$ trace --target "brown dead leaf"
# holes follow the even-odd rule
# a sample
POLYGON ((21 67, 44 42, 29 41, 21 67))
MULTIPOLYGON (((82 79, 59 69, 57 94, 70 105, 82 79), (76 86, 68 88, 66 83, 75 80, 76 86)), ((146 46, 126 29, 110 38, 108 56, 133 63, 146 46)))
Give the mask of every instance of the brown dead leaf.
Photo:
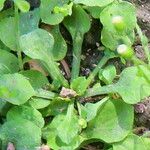
POLYGON ((40 72, 45 76, 48 76, 48 74, 42 67, 37 60, 31 60, 28 62, 30 69, 39 71, 40 72))
POLYGON ((76 96, 77 94, 74 90, 65 88, 66 87, 62 87, 62 89, 60 93, 60 96, 64 98, 71 98, 76 96))

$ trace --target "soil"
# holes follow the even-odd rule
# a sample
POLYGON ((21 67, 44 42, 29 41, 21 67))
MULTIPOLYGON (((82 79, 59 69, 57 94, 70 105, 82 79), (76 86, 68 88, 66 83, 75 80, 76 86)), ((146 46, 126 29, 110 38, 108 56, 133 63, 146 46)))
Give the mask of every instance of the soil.
POLYGON ((130 0, 130 2, 134 3, 137 9, 137 14, 138 22, 140 25, 140 26, 143 30, 149 39, 150 39, 150 0, 130 0))

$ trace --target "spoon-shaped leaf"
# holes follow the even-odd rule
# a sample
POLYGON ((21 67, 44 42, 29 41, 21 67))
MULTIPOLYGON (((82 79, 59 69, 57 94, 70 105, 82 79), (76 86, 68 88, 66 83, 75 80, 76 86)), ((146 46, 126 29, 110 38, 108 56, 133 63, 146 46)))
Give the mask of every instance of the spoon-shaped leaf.
POLYGON ((148 148, 145 142, 144 143, 144 138, 138 136, 133 134, 134 135, 130 134, 132 135, 128 135, 123 141, 113 144, 113 150, 124 150, 128 149, 133 150, 148 150, 148 148))
POLYGON ((54 43, 54 39, 52 35, 46 31, 41 29, 37 29, 33 31, 20 37, 20 46, 24 53, 28 56, 34 59, 37 59, 43 62, 45 66, 49 72, 53 80, 57 81, 64 86, 67 86, 67 82, 61 73, 56 63, 55 63, 52 55, 51 52, 53 48, 54 43))
POLYGON ((28 70, 24 71, 19 72, 23 75, 27 78, 28 78, 29 81, 32 86, 35 90, 37 90, 43 87, 48 84, 49 84, 49 82, 47 78, 46 79, 46 75, 45 77, 41 72, 34 70, 28 70))
POLYGON ((67 45, 63 37, 60 32, 59 26, 54 26, 52 30, 51 31, 52 36, 53 34, 54 39, 56 42, 55 41, 53 49, 51 49, 51 52, 53 56, 55 61, 61 60, 65 57, 67 50, 67 45))
POLYGON ((73 12, 72 16, 68 17, 64 20, 64 24, 68 30, 71 34, 73 41, 73 56, 72 71, 71 75, 73 76, 71 78, 72 80, 78 77, 79 73, 80 64, 81 58, 81 51, 84 34, 90 29, 90 19, 88 15, 83 9, 81 6, 76 6, 76 4, 73 8, 73 12))
MULTIPOLYGON (((4 18, 0 19, 0 40, 8 47, 12 50, 17 51, 17 47, 16 32, 15 17, 2 17, 4 18)), ((19 23, 19 29, 18 29, 20 33, 20 35, 31 32, 32 30, 33 32, 33 30, 38 28, 39 18, 40 20, 39 15, 39 11, 37 8, 36 10, 26 13, 20 13, 19 20, 20 18, 19 23)))
POLYGON ((32 122, 25 119, 19 118, 14 118, 16 119, 5 122, 2 126, 0 130, 0 139, 1 139, 3 143, 3 147, 6 149, 8 142, 12 141, 14 145, 17 150, 34 150, 41 145, 41 129, 38 127, 33 123, 32 122))
POLYGON ((40 19, 40 13, 39 9, 35 9, 32 11, 30 11, 26 13, 20 13, 19 24, 20 34, 22 35, 30 32, 38 28, 39 23, 40 19))
MULTIPOLYGON (((91 96, 103 94, 112 93, 119 93, 119 94, 126 103, 133 104, 140 102, 141 100, 150 95, 150 83, 148 79, 145 75, 141 75, 141 69, 140 71, 138 67, 129 67, 122 71, 119 81, 115 84, 107 85, 109 86, 98 87, 91 89, 88 90, 86 96, 91 96)), ((141 65, 140 68, 142 68, 144 69, 141 65)), ((147 72, 149 73, 148 70, 147 72)), ((146 73, 145 71, 144 73, 146 73)))
POLYGON ((139 71, 137 67, 131 67, 126 69, 122 72, 121 77, 119 81, 116 85, 116 92, 118 92, 126 103, 134 104, 141 101, 144 98, 150 95, 150 83, 142 76, 138 75, 139 71))
POLYGON ((103 28, 101 34, 101 41, 103 44, 104 45, 111 50, 115 51, 118 46, 118 45, 122 44, 122 42, 128 45, 132 45, 134 43, 135 39, 135 35, 134 31, 127 35, 128 36, 123 36, 115 32, 115 33, 108 30, 106 29, 108 28, 103 28))
POLYGON ((14 74, 10 74, 2 75, 0 78, 0 98, 11 103, 15 105, 20 105, 24 103, 30 99, 34 94, 34 90, 29 82, 23 75, 16 73, 14 74))
POLYGON ((132 106, 127 104, 120 100, 109 100, 102 106, 104 107, 100 107, 96 117, 88 122, 88 124, 87 129, 83 131, 83 135, 85 134, 87 138, 92 139, 97 139, 102 140, 108 143, 116 142, 121 140, 125 138, 132 129, 133 122, 134 118, 134 111, 132 106), (127 117, 124 117, 125 116, 127 117), (123 118, 125 119, 122 119, 123 118))
POLYGON ((40 14, 41 16, 42 22, 52 25, 55 25, 61 23, 64 18, 64 14, 60 12, 56 13, 54 12, 54 8, 56 7, 60 7, 64 8, 62 7, 70 1, 68 0, 62 0, 64 1, 60 0, 41 0, 40 10, 40 14))
POLYGON ((8 17, 10 18, 5 18, 1 20, 0 21, 0 40, 8 47, 12 50, 16 51, 17 49, 16 38, 15 34, 16 36, 15 30, 16 32, 15 22, 15 18, 13 17, 8 17))
POLYGON ((132 32, 136 25, 136 14, 135 7, 131 4, 125 1, 118 3, 113 3, 113 4, 108 6, 102 11, 100 15, 100 19, 103 25, 107 30, 112 32, 115 33, 116 31, 115 27, 113 23, 113 18, 117 16, 121 17, 122 18, 125 25, 125 31, 126 33, 130 33, 131 30, 132 32))
POLYGON ((40 128, 42 128, 44 125, 44 119, 42 117, 41 113, 35 109, 35 108, 23 105, 24 106, 17 106, 10 109, 7 114, 7 121, 15 120, 16 118, 20 119, 19 118, 25 119, 32 122, 37 126, 40 128))
POLYGON ((13 73, 18 72, 19 70, 18 60, 16 56, 5 50, 1 50, 0 48, 0 74, 13 73))
POLYGON ((119 45, 123 43, 124 43, 131 46, 134 42, 134 29, 136 26, 137 19, 136 18, 136 14, 135 7, 131 4, 128 2, 122 1, 124 2, 111 3, 113 4, 109 5, 105 8, 103 10, 100 14, 100 20, 102 23, 104 28, 103 28, 101 36, 101 40, 103 44, 104 45, 108 48, 112 50, 115 50, 117 47, 119 45))
POLYGON ((79 34, 82 36, 90 29, 90 19, 88 15, 81 6, 75 5, 73 8, 73 12, 72 16, 68 16, 64 21, 64 24, 67 28, 71 34, 71 35, 73 39, 73 41, 76 37, 78 33, 79 34))
MULTIPOLYGON (((47 141, 47 143, 52 149, 57 150, 74 150, 78 148, 85 139, 81 135, 77 134, 73 140, 71 141, 72 142, 67 144, 63 142, 62 141, 58 136, 58 134, 57 130, 59 125, 61 125, 60 123, 64 121, 65 119, 65 115, 60 114, 55 117, 54 118, 50 124, 49 124, 42 130, 43 132, 44 139, 48 140, 47 141)), ((69 131, 66 136, 66 138, 69 133, 70 135, 70 131, 69 131)), ((66 126, 66 127, 71 125, 70 124, 66 126)), ((74 124, 73 127, 74 129, 74 124)), ((64 131, 64 126, 63 129, 64 131)), ((71 131, 72 133, 72 128, 71 131)), ((62 130, 61 132, 63 132, 62 130)), ((69 136, 68 137, 69 139, 69 136)))
POLYGON ((24 12, 24 13, 29 11, 30 7, 30 6, 29 2, 28 2, 24 0, 13 0, 16 6, 23 12, 24 12))
POLYGON ((65 143, 67 144, 71 143, 72 140, 77 136, 79 129, 78 119, 74 112, 74 105, 72 104, 71 103, 68 107, 67 113, 64 119, 58 127, 58 130, 57 128, 59 138, 65 143))

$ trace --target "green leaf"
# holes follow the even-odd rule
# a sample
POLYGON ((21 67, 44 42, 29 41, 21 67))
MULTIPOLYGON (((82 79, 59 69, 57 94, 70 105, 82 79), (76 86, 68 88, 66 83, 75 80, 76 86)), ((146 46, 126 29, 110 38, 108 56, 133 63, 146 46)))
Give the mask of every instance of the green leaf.
POLYGON ((101 40, 103 44, 104 45, 108 48, 112 50, 115 50, 119 44, 118 35, 112 34, 111 35, 111 31, 110 33, 106 28, 103 28, 101 32, 101 40))
POLYGON ((83 131, 83 135, 87 136, 87 138, 91 139, 95 139, 102 140, 108 143, 112 143, 115 142, 120 141, 125 138, 132 129, 134 117, 134 111, 132 106, 127 104, 126 104, 120 100, 109 100, 101 107, 100 108, 95 118, 88 122, 88 126, 87 126, 86 130, 83 131), (125 116, 127 117, 124 117, 125 116))
MULTIPOLYGON (((42 21, 43 22, 47 24, 54 25, 58 24, 63 21, 63 20, 66 15, 66 13, 64 17, 64 15, 62 11, 61 13, 60 10, 57 14, 55 11, 57 10, 54 11, 54 7, 56 10, 56 7, 64 8, 64 6, 66 6, 68 4, 69 0, 63 0, 65 1, 59 0, 41 0, 40 11, 40 13, 42 21)), ((70 13, 68 10, 68 14, 70 13)))
POLYGON ((49 57, 51 58, 51 52, 50 52, 53 47, 54 43, 54 39, 52 35, 46 31, 42 29, 37 29, 29 33, 25 34, 20 37, 20 45, 24 53, 28 56, 34 59, 37 59, 45 61, 46 61, 48 56, 49 57))
POLYGON ((0 28, 1 26, 0 31, 0 38, 3 43, 12 50, 16 51, 17 49, 15 31, 16 31, 15 22, 15 18, 13 17, 7 17, 9 18, 5 18, 1 20, 0 21, 0 28), (11 28, 10 26, 11 24, 11 28))
POLYGON ((65 17, 64 24, 66 28, 67 28, 70 33, 72 37, 73 43, 73 60, 72 65, 71 80, 75 79, 79 76, 80 68, 81 55, 82 45, 84 37, 84 35, 90 28, 90 19, 88 15, 81 6, 74 5, 73 10, 73 14, 70 16, 66 18, 65 17))
POLYGON ((35 124, 30 121, 24 119, 18 118, 17 119, 5 122, 2 126, 0 130, 0 138, 5 144, 5 149, 6 149, 8 142, 12 142, 17 150, 34 150, 41 145, 41 129, 35 125, 35 124))
POLYGON ((0 101, 0 116, 2 116, 3 110, 7 102, 2 100, 1 98, 0 101))
POLYGON ((74 112, 74 105, 72 104, 71 103, 68 107, 67 113, 64 119, 58 127, 57 129, 59 138, 63 141, 62 142, 66 143, 67 144, 71 143, 73 139, 77 136, 79 129, 78 119, 74 112))
POLYGON ((52 36, 53 34, 54 40, 55 40, 53 49, 51 49, 51 52, 55 61, 57 61, 61 60, 66 56, 67 50, 67 45, 63 37, 60 32, 59 26, 54 26, 52 30, 51 29, 52 36))
POLYGON ((18 61, 17 57, 9 52, 8 52, 5 50, 0 49, 0 74, 14 73, 19 71, 19 68, 18 61))
POLYGON ((49 82, 47 78, 46 79, 46 75, 45 77, 41 72, 34 70, 27 70, 25 71, 21 71, 20 74, 24 75, 29 81, 33 88, 36 90, 41 88, 48 84, 49 84, 49 82))
POLYGON ((146 147, 147 145, 147 150, 148 150, 150 146, 150 142, 149 138, 144 138, 143 136, 142 140, 144 141, 145 145, 146 147))
POLYGON ((107 5, 113 2, 115 0, 92 0, 94 1, 88 0, 74 0, 74 3, 77 4, 83 4, 87 6, 97 6, 102 7, 107 5))
POLYGON ((150 83, 150 68, 149 70, 148 66, 144 66, 143 64, 143 66, 141 65, 139 66, 138 67, 139 71, 139 75, 143 77, 150 83))
POLYGON ((36 90, 35 92, 36 92, 34 96, 46 99, 53 99, 58 95, 56 93, 46 90, 45 90, 41 88, 41 89, 36 90))
POLYGON ((79 148, 79 147, 81 144, 86 138, 82 137, 81 135, 77 135, 73 140, 71 143, 67 144, 63 143, 60 139, 57 134, 58 134, 57 129, 61 122, 63 122, 64 118, 65 120, 65 115, 57 115, 48 126, 46 126, 43 130, 43 135, 45 140, 46 138, 47 142, 47 143, 52 149, 57 150, 71 150, 79 148))
POLYGON ((146 77, 145 76, 141 76, 141 72, 139 71, 139 67, 129 67, 125 69, 121 73, 119 81, 115 84, 113 84, 106 86, 93 88, 88 90, 86 94, 87 97, 92 96, 103 94, 114 93, 118 93, 126 103, 133 104, 135 104, 139 102, 143 99, 150 95, 150 84, 146 77))
POLYGON ((99 19, 100 15, 100 14, 105 7, 102 7, 94 6, 92 7, 87 7, 86 10, 90 13, 93 18, 98 19, 99 19))
POLYGON ((75 40, 75 39, 77 35, 77 33, 79 34, 80 32, 80 36, 83 36, 90 28, 90 19, 88 15, 81 6, 74 6, 73 8, 73 12, 72 16, 69 16, 64 20, 64 24, 68 30, 71 34, 73 40, 75 40))
POLYGON ((0 12, 0 20, 1 20, 8 17, 13 16, 14 16, 14 9, 13 8, 9 8, 0 12))
MULTIPOLYGON (((12 50, 16 51, 17 49, 16 32, 15 34, 16 30, 15 19, 14 17, 9 17, 11 16, 13 15, 11 15, 7 17, 2 16, 2 19, 0 21, 0 27, 1 25, 0 32, 0 40, 8 47, 12 50), (10 26, 11 23, 11 28, 10 26)), ((20 35, 27 33, 33 30, 38 28, 39 18, 40 20, 39 15, 39 10, 37 9, 38 10, 31 11, 27 13, 20 13, 19 28, 20 35)), ((7 12, 6 13, 7 15, 7 12)))
POLYGON ((26 13, 20 13, 19 23, 19 27, 21 35, 28 33, 36 29, 38 29, 38 27, 40 19, 40 13, 39 9, 35 9, 32 11, 30 11, 26 13))
POLYGON ((87 81, 85 77, 79 77, 77 78, 72 81, 70 86, 71 88, 72 89, 77 92, 77 94, 81 96, 82 95, 83 95, 86 90, 87 86, 87 81))
POLYGON ((46 126, 42 131, 44 139, 48 140, 47 141, 47 144, 53 149, 58 150, 59 148, 58 143, 56 137, 57 139, 57 128, 63 120, 64 120, 65 116, 61 114, 58 115, 53 119, 51 123, 46 126))
POLYGON ((9 112, 7 114, 7 121, 15 120, 18 119, 18 120, 20 119, 24 119, 32 122, 37 126, 40 128, 42 128, 44 125, 44 119, 42 117, 41 113, 35 109, 35 108, 23 105, 21 106, 16 106, 9 110, 9 112))
POLYGON ((130 33, 135 28, 137 20, 136 19, 136 13, 135 8, 132 4, 125 1, 118 3, 113 3, 113 4, 108 6, 102 11, 100 15, 100 19, 103 25, 107 30, 113 32, 111 33, 115 33, 117 32, 114 26, 112 21, 113 17, 117 16, 121 16, 123 19, 125 26, 125 31, 126 33, 130 33))
POLYGON ((61 7, 57 6, 55 6, 53 12, 57 14, 57 13, 61 13, 65 16, 64 17, 68 15, 71 15, 72 13, 72 8, 73 4, 72 1, 69 5, 65 4, 61 7))
POLYGON ((131 150, 148 150, 148 148, 146 144, 144 142, 142 138, 143 137, 136 136, 138 135, 134 135, 130 134, 132 135, 128 135, 123 141, 113 144, 113 150, 128 150, 126 149, 131 150))
POLYGON ((116 75, 116 69, 114 65, 110 65, 105 68, 99 71, 99 79, 101 80, 106 84, 111 84, 114 79, 116 75))
POLYGON ((13 0, 14 2, 21 11, 25 13, 26 12, 28 12, 30 8, 30 4, 28 2, 24 0, 13 0))
POLYGON ((20 39, 20 46, 24 53, 28 56, 34 59, 37 59, 43 62, 44 65, 49 72, 53 80, 59 81, 57 82, 63 85, 66 86, 67 86, 68 83, 67 82, 61 73, 57 65, 54 61, 53 57, 51 53, 51 51, 53 48, 54 43, 54 39, 52 35, 46 31, 41 29, 37 29, 27 34, 21 36, 20 39))
POLYGON ((6 116, 6 115, 8 111, 11 107, 12 105, 9 103, 0 98, 0 116, 6 116))
POLYGON ((9 74, 3 75, 0 77, 0 96, 3 100, 8 101, 8 102, 16 105, 20 105, 24 103, 28 100, 34 95, 34 91, 28 80, 22 75, 17 73, 13 74, 9 74))
POLYGON ((0 11, 3 9, 5 0, 1 0, 0 3, 0 11))
POLYGON ((123 44, 130 46, 134 43, 134 29, 136 25, 137 20, 136 19, 136 12, 134 7, 132 4, 122 1, 124 2, 114 3, 104 8, 100 15, 100 20, 102 23, 104 27, 101 34, 101 40, 103 44, 104 45, 108 48, 112 50, 114 50, 116 49, 118 45, 123 44), (115 23, 114 21, 115 19, 115 23))
POLYGON ((84 111, 86 111, 86 119, 88 122, 96 117, 98 112, 103 105, 105 105, 106 101, 107 103, 108 98, 107 97, 103 99, 98 102, 93 104, 94 103, 87 103, 86 102, 84 111))
POLYGON ((43 116, 56 116, 60 114, 66 114, 69 103, 68 101, 65 101, 61 99, 57 98, 56 100, 56 98, 52 100, 49 106, 45 109, 44 109, 41 111, 43 116))
POLYGON ((117 84, 116 82, 115 88, 117 93, 118 92, 121 96, 122 98, 126 103, 133 104, 137 103, 139 102, 146 97, 149 96, 150 92, 150 85, 144 77, 138 75, 138 67, 131 67, 127 68, 122 72, 119 80, 117 84))
POLYGON ((10 51, 10 47, 9 49, 0 39, 0 49, 5 50, 9 52, 10 51))
POLYGON ((36 109, 42 109, 48 106, 51 102, 51 101, 46 99, 40 98, 31 98, 28 103, 29 103, 29 105, 36 109))
POLYGON ((118 33, 115 33, 110 31, 105 28, 103 28, 101 32, 101 40, 103 44, 104 45, 108 48, 114 51, 118 46, 119 45, 124 43, 130 46, 134 43, 135 38, 135 34, 134 31, 129 34, 125 35, 125 36, 118 33))

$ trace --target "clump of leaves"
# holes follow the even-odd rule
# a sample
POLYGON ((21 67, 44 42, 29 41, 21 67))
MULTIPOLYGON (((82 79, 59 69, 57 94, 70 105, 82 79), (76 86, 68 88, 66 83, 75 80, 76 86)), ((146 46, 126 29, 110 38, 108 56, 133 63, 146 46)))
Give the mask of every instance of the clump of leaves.
POLYGON ((136 150, 149 150, 150 139, 143 136, 134 135, 133 131, 134 123, 134 110, 133 105, 139 102, 150 95, 150 55, 148 47, 148 40, 142 33, 137 23, 135 7, 130 3, 125 1, 109 0, 63 0, 41 0, 40 7, 30 11, 30 4, 24 0, 13 0, 13 5, 11 9, 3 10, 5 0, 0 0, 0 7, 0 78, 0 149, 5 150, 10 143, 18 150, 31 150, 40 149, 43 143, 55 150, 73 150, 83 148, 88 144, 95 142, 100 142, 104 144, 103 150, 121 150, 125 149, 136 150), (100 30, 101 36, 100 42, 103 47, 103 52, 99 52, 102 56, 97 65, 89 75, 88 77, 81 75, 80 70, 82 66, 83 43, 85 35, 91 27, 91 20, 94 18, 99 19, 102 25, 102 29, 100 30), (132 47, 135 41, 135 31, 139 36, 147 59, 145 62, 137 58, 132 47), (118 71, 115 65, 109 63, 110 59, 117 60, 119 64, 123 69, 118 71), (71 49, 72 56, 72 64, 67 65, 65 61, 68 56, 68 52, 71 49), (71 78, 68 80, 63 72, 71 69, 71 78), (32 61, 36 62, 37 66, 32 70, 30 62, 32 61), (126 62, 129 62, 133 66, 127 67, 126 62), (69 42, 65 34, 70 34, 69 42), (94 104, 87 100, 95 100, 94 104), (62 60, 64 63, 62 68, 62 60))

